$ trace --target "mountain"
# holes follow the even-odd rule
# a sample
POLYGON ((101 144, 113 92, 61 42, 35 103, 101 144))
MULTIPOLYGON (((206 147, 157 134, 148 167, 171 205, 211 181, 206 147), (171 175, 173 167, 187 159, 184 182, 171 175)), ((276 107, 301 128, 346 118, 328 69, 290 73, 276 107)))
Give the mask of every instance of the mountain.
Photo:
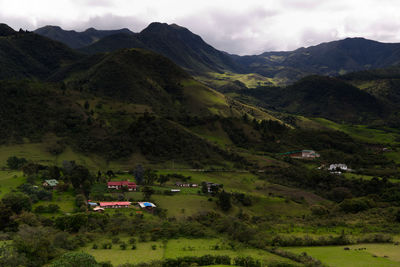
POLYGON ((186 28, 173 24, 169 25, 165 23, 152 23, 140 33, 127 32, 126 30, 108 31, 98 31, 93 29, 80 33, 73 31, 65 31, 58 27, 52 26, 47 26, 34 31, 37 33, 62 42, 73 48, 79 48, 80 51, 90 54, 102 52, 109 52, 124 48, 145 48, 166 56, 177 64, 193 73, 214 72, 218 72, 229 71, 238 72, 242 71, 241 67, 236 64, 229 54, 220 51, 207 44, 201 37, 193 33, 186 28), (85 39, 78 44, 86 43, 86 47, 81 47, 85 45, 77 45, 78 37, 85 39), (96 37, 88 36, 87 32, 96 33, 96 37), (104 35, 102 39, 98 40, 94 38, 100 38, 100 33, 104 35))
POLYGON ((159 115, 173 117, 194 116, 203 117, 215 115, 226 117, 240 117, 243 113, 250 112, 252 117, 263 118, 273 118, 266 113, 255 108, 245 106, 228 98, 221 94, 196 81, 181 68, 165 57, 148 50, 136 48, 132 49, 122 49, 114 52, 94 55, 83 59, 73 64, 64 67, 51 76, 49 80, 55 82, 65 82, 68 89, 72 89, 106 97, 110 97, 119 101, 125 101, 131 103, 144 105, 159 115))
POLYGON ((58 26, 52 26, 48 25, 37 29, 33 32, 46 37, 63 43, 67 45, 72 48, 80 48, 91 44, 107 36, 121 33, 128 34, 134 34, 127 28, 115 30, 97 30, 93 28, 89 28, 82 32, 77 32, 73 30, 67 31, 58 26))
POLYGON ((241 94, 252 97, 252 102, 269 109, 275 109, 295 114, 313 117, 323 117, 334 121, 341 122, 361 123, 385 117, 388 113, 388 110, 382 102, 372 95, 342 80, 336 78, 321 76, 308 76, 287 87, 261 87, 257 89, 241 91, 241 94))
POLYGON ((307 75, 314 74, 337 76, 338 75, 361 70, 381 68, 400 64, 400 44, 396 43, 383 43, 362 38, 347 38, 343 40, 328 42, 306 48, 300 48, 294 51, 280 52, 266 52, 260 55, 254 56, 234 56, 235 61, 246 69, 247 72, 253 72, 280 80, 287 84, 297 80, 307 75))
POLYGON ((108 53, 83 56, 60 43, 33 33, 22 32, 0 38, 0 44, 5 44, 21 53, 14 58, 12 53, 3 53, 2 61, 12 63, 16 75, 5 77, 0 82, 0 135, 1 143, 43 142, 46 150, 56 154, 68 147, 80 153, 95 155, 107 160, 114 160, 139 155, 147 160, 165 161, 173 159, 191 166, 202 164, 222 164, 226 161, 238 160, 245 162, 241 157, 234 153, 222 149, 197 133, 191 131, 187 126, 212 118, 217 120, 228 119, 237 119, 245 115, 249 118, 277 120, 262 110, 236 102, 196 81, 181 68, 167 58, 152 51, 141 49, 123 49, 108 53), (44 72, 32 71, 46 63, 48 68, 44 72), (24 58, 32 58, 36 64, 27 65, 24 58), (53 136, 52 141, 47 144, 44 140, 48 135, 53 136))
POLYGON ((16 32, 10 27, 6 24, 2 23, 0 23, 0 36, 8 36, 16 34, 16 32))
POLYGON ((19 78, 45 78, 58 68, 65 64, 72 62, 82 57, 79 53, 73 50, 65 45, 34 33, 26 32, 17 32, 8 27, 3 24, 0 28, 0 79, 19 78))
MULTIPOLYGON (((214 48, 208 44, 199 36, 193 33, 186 28, 173 24, 160 23, 154 22, 139 33, 133 33, 126 29, 111 31, 99 31, 92 28, 80 33, 73 31, 65 31, 55 26, 47 26, 34 31, 37 33, 62 42, 85 53, 92 54, 102 52, 108 52, 126 48, 144 48, 152 50, 167 57, 196 76, 204 76, 210 73, 245 73, 249 74, 256 73, 271 79, 275 84, 286 85, 294 82, 308 75, 314 74, 336 76, 351 72, 392 66, 400 63, 400 43, 383 43, 362 38, 348 38, 341 40, 323 43, 310 47, 297 49, 293 51, 267 52, 258 55, 244 56, 232 55, 214 48)), ((227 83, 235 81, 228 78, 227 83)))
POLYGON ((139 34, 139 38, 146 46, 148 48, 169 58, 179 65, 185 68, 199 72, 215 71, 220 72, 226 70, 237 72, 241 71, 241 67, 234 63, 229 54, 220 51, 207 44, 202 38, 183 27, 173 24, 169 25, 164 23, 152 23, 139 34))

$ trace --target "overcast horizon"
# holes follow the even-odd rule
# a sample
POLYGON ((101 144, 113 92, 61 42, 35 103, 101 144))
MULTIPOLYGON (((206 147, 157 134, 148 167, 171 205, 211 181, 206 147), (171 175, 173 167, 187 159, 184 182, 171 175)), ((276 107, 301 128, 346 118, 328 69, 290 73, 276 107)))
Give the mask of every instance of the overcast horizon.
POLYGON ((199 1, 154 1, 147 3, 135 0, 61 0, 57 1, 43 0, 30 1, 26 0, 16 0, 10 1, 0 0, 0 22, 5 23, 17 30, 21 28, 31 31, 47 25, 57 25, 66 30, 82 31, 91 27, 104 30, 111 29, 128 28, 135 32, 139 32, 153 22, 175 23, 186 28, 199 35, 208 43, 218 49, 229 53, 242 55, 251 54, 258 54, 268 51, 286 51, 350 37, 362 37, 382 42, 400 42, 400 2, 393 0, 376 1, 372 0, 354 0, 350 2, 343 0, 327 0, 323 1, 305 0, 274 0, 264 1, 248 0, 244 5, 242 1, 233 0, 228 2, 220 0, 197 2, 199 1))

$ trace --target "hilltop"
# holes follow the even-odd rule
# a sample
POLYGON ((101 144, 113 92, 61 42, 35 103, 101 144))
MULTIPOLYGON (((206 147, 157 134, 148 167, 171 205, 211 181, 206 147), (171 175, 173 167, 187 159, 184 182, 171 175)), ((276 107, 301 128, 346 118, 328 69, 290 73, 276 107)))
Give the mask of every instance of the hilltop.
POLYGON ((58 26, 47 25, 43 27, 39 28, 34 31, 35 33, 57 41, 61 42, 74 49, 79 48, 90 45, 105 37, 110 36, 108 35, 123 34, 132 35, 133 33, 127 28, 115 30, 97 30, 93 28, 89 28, 84 31, 79 32, 72 30, 67 31, 58 26))
POLYGON ((72 46, 70 44, 69 38, 79 41, 80 35, 66 31, 54 26, 49 28, 37 29, 37 33, 53 39, 61 41, 86 53, 92 54, 100 52, 108 52, 123 48, 144 48, 152 50, 167 57, 193 74, 200 77, 210 85, 216 85, 209 77, 217 76, 218 80, 226 80, 222 86, 237 79, 237 75, 225 76, 221 79, 217 74, 248 74, 249 76, 262 75, 261 81, 265 84, 288 85, 304 77, 312 74, 336 76, 356 71, 383 68, 400 64, 400 43, 383 43, 363 38, 351 38, 323 43, 313 46, 299 48, 293 51, 265 52, 259 55, 252 55, 244 56, 232 55, 214 48, 188 29, 175 24, 155 23, 151 24, 139 33, 133 33, 126 30, 104 31, 91 30, 95 33, 105 33, 101 36, 100 34, 85 46, 72 46), (58 35, 52 34, 53 30, 58 35))

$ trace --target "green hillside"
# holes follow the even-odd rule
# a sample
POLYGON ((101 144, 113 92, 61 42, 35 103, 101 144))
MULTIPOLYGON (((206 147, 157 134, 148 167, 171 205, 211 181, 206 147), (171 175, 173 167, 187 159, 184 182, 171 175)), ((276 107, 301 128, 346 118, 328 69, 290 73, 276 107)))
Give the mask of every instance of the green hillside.
POLYGON ((334 78, 319 76, 309 76, 287 87, 260 87, 255 89, 236 92, 236 98, 270 109, 274 109, 291 113, 313 117, 322 117, 339 122, 363 122, 381 118, 385 116, 391 110, 378 99, 372 95, 350 84, 338 79, 334 78))
POLYGON ((56 69, 81 57, 77 52, 58 42, 53 41, 49 39, 33 33, 21 32, 9 33, 5 36, 0 35, 0 79, 21 78, 32 78, 36 77, 41 78, 45 78, 56 69))

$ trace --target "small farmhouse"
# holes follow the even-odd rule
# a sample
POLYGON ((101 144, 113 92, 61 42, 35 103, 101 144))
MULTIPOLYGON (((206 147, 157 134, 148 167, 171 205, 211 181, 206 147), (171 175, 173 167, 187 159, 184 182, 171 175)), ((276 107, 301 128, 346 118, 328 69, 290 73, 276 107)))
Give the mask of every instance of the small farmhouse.
POLYGON ((337 164, 330 164, 329 168, 327 169, 330 171, 334 171, 338 170, 345 171, 349 170, 347 165, 346 164, 342 164, 341 163, 337 164))
POLYGON ((206 182, 207 190, 208 188, 208 193, 211 193, 213 190, 213 188, 218 188, 221 186, 218 184, 210 182, 206 182))
POLYGON ((198 184, 187 183, 177 182, 176 181, 175 185, 181 187, 198 187, 198 184))
POLYGON ((57 186, 60 183, 57 180, 53 179, 48 179, 50 180, 45 180, 42 185, 45 187, 49 188, 53 188, 57 186))
POLYGON ((321 156, 316 151, 312 150, 300 150, 298 151, 293 151, 282 153, 280 154, 282 155, 286 155, 292 158, 305 159, 311 159, 318 158, 321 156))
POLYGON ((93 211, 98 212, 103 212, 104 210, 105 209, 100 207, 97 207, 93 208, 93 211))
POLYGON ((99 205, 102 208, 128 208, 131 204, 131 202, 100 202, 99 205))
POLYGON ((152 211, 155 207, 156 209, 156 205, 150 202, 138 202, 139 207, 148 211, 152 211))
POLYGON ((136 191, 136 189, 137 185, 133 182, 125 181, 110 181, 112 182, 108 182, 107 185, 109 189, 115 189, 119 190, 123 188, 127 188, 129 192, 130 191, 136 191))

